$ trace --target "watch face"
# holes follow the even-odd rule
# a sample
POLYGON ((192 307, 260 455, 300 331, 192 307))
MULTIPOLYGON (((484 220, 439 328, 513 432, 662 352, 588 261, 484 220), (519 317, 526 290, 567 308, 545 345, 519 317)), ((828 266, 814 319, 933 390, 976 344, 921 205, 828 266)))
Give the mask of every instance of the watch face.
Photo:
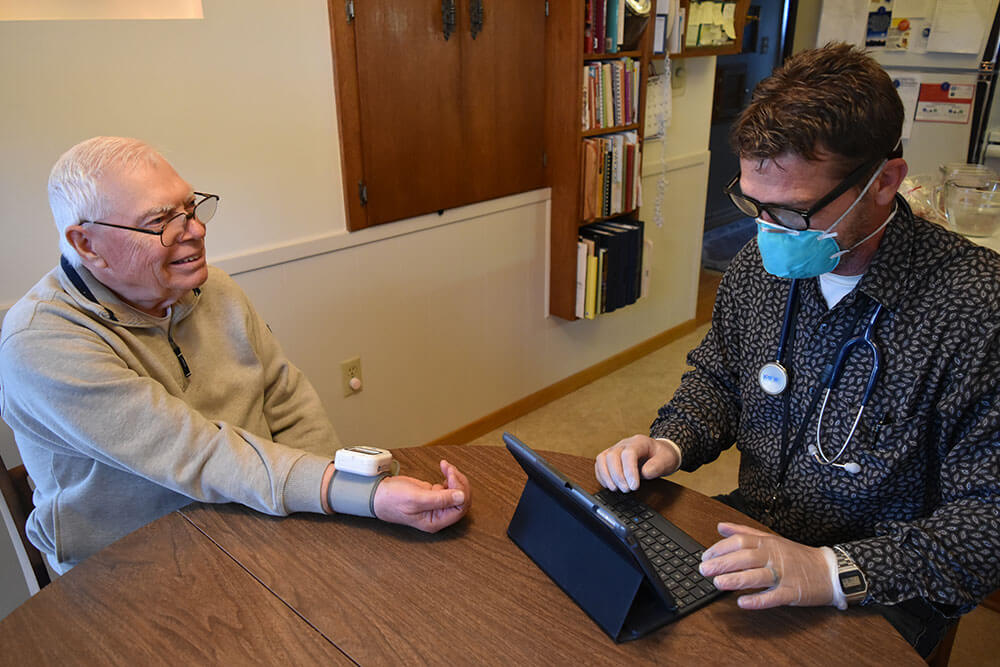
POLYGON ((840 580, 842 589, 845 596, 864 592, 866 589, 865 583, 858 570, 852 570, 839 573, 840 580))

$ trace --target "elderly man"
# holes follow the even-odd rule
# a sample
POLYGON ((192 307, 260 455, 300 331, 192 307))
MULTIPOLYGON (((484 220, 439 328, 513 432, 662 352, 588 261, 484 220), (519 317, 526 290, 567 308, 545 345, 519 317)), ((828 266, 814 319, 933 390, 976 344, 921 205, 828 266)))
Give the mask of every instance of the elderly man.
POLYGON ((737 208, 758 220, 758 237, 741 251, 721 282, 709 334, 687 359, 692 367, 651 426, 650 436, 629 437, 598 455, 595 474, 604 486, 626 492, 637 488, 641 480, 706 465, 735 443, 741 454, 739 488, 723 499, 774 530, 776 535, 738 525, 719 524, 722 539, 706 550, 700 570, 722 590, 756 589, 737 598, 741 608, 758 609, 780 605, 875 605, 925 657, 952 623, 1000 584, 1000 255, 913 215, 897 191, 908 169, 899 149, 904 110, 890 79, 871 57, 844 44, 800 53, 762 82, 731 132, 741 169, 726 189, 737 208))
POLYGON ((455 467, 442 460, 443 481, 433 484, 404 476, 368 475, 364 469, 339 470, 332 464, 339 441, 311 384, 284 355, 274 335, 233 280, 205 262, 205 234, 220 197, 195 191, 154 149, 139 140, 99 136, 71 148, 56 162, 49 180, 50 203, 60 235, 61 262, 8 311, 0 337, 0 412, 13 431, 26 468, 36 484, 35 507, 28 520, 28 536, 60 574, 130 531, 192 501, 236 502, 275 516, 296 512, 353 513, 435 532, 461 519, 470 503, 468 481, 455 467))

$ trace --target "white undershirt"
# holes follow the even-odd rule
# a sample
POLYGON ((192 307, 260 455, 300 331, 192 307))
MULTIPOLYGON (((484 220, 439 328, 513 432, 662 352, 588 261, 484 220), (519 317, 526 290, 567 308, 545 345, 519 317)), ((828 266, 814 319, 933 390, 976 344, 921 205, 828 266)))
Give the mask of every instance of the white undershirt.
POLYGON ((858 284, 862 278, 863 274, 852 276, 844 276, 831 273, 824 273, 819 276, 819 280, 821 291, 828 305, 828 308, 832 308, 858 284))

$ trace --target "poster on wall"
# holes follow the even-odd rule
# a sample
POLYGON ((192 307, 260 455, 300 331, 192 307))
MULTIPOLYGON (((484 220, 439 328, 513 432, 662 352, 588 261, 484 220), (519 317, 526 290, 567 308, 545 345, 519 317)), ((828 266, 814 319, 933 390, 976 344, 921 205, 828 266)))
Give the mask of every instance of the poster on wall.
POLYGON ((970 121, 975 90, 975 84, 952 84, 944 83, 921 83, 918 101, 914 118, 915 122, 933 122, 957 124, 966 124, 970 121))
POLYGON ((869 3, 869 8, 866 31, 865 46, 870 48, 885 47, 892 22, 891 0, 877 0, 869 3))

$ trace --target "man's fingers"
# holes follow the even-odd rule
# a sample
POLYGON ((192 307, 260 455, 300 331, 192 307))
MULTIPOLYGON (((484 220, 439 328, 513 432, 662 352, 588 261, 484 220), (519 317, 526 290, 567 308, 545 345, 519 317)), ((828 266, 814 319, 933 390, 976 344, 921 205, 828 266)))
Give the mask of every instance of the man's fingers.
POLYGON ((625 478, 622 466, 622 453, 621 449, 617 448, 609 452, 606 458, 606 462, 611 483, 611 489, 626 492, 630 490, 625 478))
POLYGON ((766 553, 756 549, 738 549, 728 553, 722 554, 708 560, 703 561, 698 567, 701 574, 708 577, 738 571, 764 567, 768 566, 768 558, 766 553))
POLYGON ((638 472, 638 455, 635 447, 624 447, 621 452, 621 467, 622 471, 621 480, 627 487, 621 491, 633 491, 637 489, 639 485, 638 472))
POLYGON ((613 489, 614 485, 611 479, 610 474, 607 468, 606 459, 609 453, 603 452, 595 459, 595 475, 600 484, 604 487, 609 489, 613 489))
POLYGON ((789 588, 777 587, 756 593, 746 595, 742 595, 737 598, 737 604, 741 609, 754 610, 759 610, 788 605, 792 605, 797 601, 798 597, 795 591, 789 588))
POLYGON ((720 590, 768 589, 776 587, 780 583, 780 579, 776 575, 775 571, 767 567, 752 568, 719 575, 713 578, 713 584, 720 590))
POLYGON ((758 536, 738 534, 734 534, 717 542, 704 551, 702 555, 702 561, 705 562, 733 552, 745 549, 755 549, 759 547, 760 543, 758 536))
POLYGON ((745 525, 725 522, 720 522, 717 526, 717 530, 721 536, 727 537, 736 534, 743 534, 761 536, 767 536, 771 534, 745 525))

